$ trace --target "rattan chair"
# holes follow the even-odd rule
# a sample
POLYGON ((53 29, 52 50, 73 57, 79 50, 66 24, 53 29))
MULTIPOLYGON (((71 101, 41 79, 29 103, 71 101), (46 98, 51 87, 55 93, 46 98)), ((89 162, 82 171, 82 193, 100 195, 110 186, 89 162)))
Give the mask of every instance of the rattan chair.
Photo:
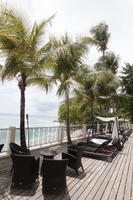
POLYGON ((68 160, 66 159, 58 160, 50 159, 46 159, 44 158, 43 162, 42 177, 43 175, 42 182, 42 190, 43 194, 52 194, 54 192, 61 191, 65 191, 66 185, 66 171, 68 160))
POLYGON ((22 147, 15 143, 11 143, 9 144, 12 155, 13 154, 27 155, 31 155, 31 153, 29 149, 22 147))
POLYGON ((81 160, 82 156, 82 150, 71 149, 69 148, 67 153, 64 153, 63 151, 62 155, 62 159, 66 159, 70 160, 68 162, 68 167, 69 167, 75 170, 76 172, 77 177, 79 174, 78 175, 78 170, 81 166, 82 170, 84 170, 83 167, 81 160))
POLYGON ((21 186, 21 185, 23 186, 34 183, 38 177, 39 173, 39 160, 41 159, 37 158, 37 160, 34 156, 28 155, 24 155, 12 154, 11 156, 13 163, 13 174, 11 187, 21 186))

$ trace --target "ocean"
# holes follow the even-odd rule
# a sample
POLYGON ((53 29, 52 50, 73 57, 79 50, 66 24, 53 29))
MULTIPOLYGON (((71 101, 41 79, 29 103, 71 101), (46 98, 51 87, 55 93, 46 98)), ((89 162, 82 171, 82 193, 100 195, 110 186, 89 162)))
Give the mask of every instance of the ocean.
MULTIPOLYGON (((33 115, 34 116, 30 115, 28 116, 29 122, 29 127, 46 127, 57 126, 60 124, 56 121, 58 120, 54 117, 39 116, 33 115)), ((19 128, 20 124, 19 126, 20 120, 19 115, 13 114, 4 114, 0 113, 0 129, 3 128, 7 128, 11 126, 16 126, 14 127, 19 128)), ((25 126, 27 129, 27 121, 25 118, 25 126)))

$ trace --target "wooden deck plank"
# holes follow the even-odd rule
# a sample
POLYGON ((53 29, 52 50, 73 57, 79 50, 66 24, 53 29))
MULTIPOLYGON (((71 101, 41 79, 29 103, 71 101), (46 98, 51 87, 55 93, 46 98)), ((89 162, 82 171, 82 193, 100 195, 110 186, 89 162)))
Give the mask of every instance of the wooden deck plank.
POLYGON ((132 195, 131 191, 132 193, 132 188, 133 174, 133 138, 129 139, 131 140, 131 145, 132 149, 130 159, 130 163, 128 172, 126 185, 124 197, 124 200, 128 199, 132 199, 132 195))
POLYGON ((114 165, 114 167, 115 167, 117 163, 118 159, 114 159, 112 163, 109 163, 108 167, 105 169, 99 178, 92 190, 88 194, 86 198, 87 200, 89 197, 89 200, 97 199, 96 200, 100 199, 100 197, 95 197, 97 193, 99 194, 98 190, 99 192, 100 190, 101 195, 103 192, 103 188, 101 187, 105 185, 102 184, 105 183, 106 177, 111 175, 108 174, 111 172, 111 171, 114 165))
POLYGON ((97 200, 101 199, 104 192, 111 177, 116 169, 119 162, 120 158, 119 159, 117 158, 118 159, 115 158, 106 172, 104 170, 104 172, 100 178, 95 186, 94 190, 92 190, 94 191, 90 193, 88 197, 90 200, 93 199, 97 200))
MULTIPOLYGON (((132 151, 132 147, 130 143, 130 153, 129 151, 128 155, 125 167, 123 172, 123 176, 122 177, 120 186, 118 192, 116 200, 123 200, 125 190, 126 186, 127 177, 129 169, 129 166, 131 158, 132 154, 131 156, 132 151)), ((128 143, 129 145, 129 142, 128 143)))
POLYGON ((117 195, 118 191, 121 181, 122 176, 124 171, 127 159, 128 153, 129 155, 130 146, 128 145, 126 146, 128 149, 127 153, 125 148, 125 151, 121 152, 125 155, 123 158, 122 165, 120 167, 119 171, 118 176, 117 176, 112 189, 109 197, 109 200, 115 200, 117 195))
MULTIPOLYGON (((108 178, 109 180, 106 186, 106 188, 105 188, 101 198, 100 199, 108 200, 110 194, 113 186, 115 182, 117 176, 120 169, 120 167, 123 161, 124 154, 122 154, 118 153, 117 157, 114 159, 119 159, 118 163, 112 174, 110 178, 108 178)), ((128 150, 127 147, 126 150, 128 150)))
POLYGON ((71 199, 74 193, 75 195, 75 191, 76 193, 80 188, 82 184, 83 187, 82 183, 84 183, 87 178, 88 172, 93 170, 97 167, 99 166, 99 162, 96 162, 96 160, 93 160, 88 158, 88 166, 84 169, 84 173, 81 174, 78 179, 75 179, 72 184, 68 185, 68 190, 70 194, 71 199), (91 163, 92 161, 92 165, 91 163))
POLYGON ((108 167, 109 163, 105 162, 106 161, 101 161, 101 165, 99 165, 99 167, 92 171, 92 173, 84 183, 81 188, 82 192, 80 190, 80 193, 77 199, 77 196, 78 190, 72 198, 73 200, 76 199, 74 200, 79 199, 85 199, 90 191, 92 190, 99 178, 105 169, 108 167))

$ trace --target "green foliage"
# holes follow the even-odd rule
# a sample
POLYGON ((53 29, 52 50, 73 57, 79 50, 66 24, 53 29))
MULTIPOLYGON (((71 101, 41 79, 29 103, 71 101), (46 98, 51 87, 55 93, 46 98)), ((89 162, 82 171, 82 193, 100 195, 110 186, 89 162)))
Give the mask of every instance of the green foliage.
POLYGON ((99 58, 98 62, 95 64, 95 68, 97 71, 101 71, 105 70, 110 71, 114 74, 116 74, 119 66, 119 60, 118 56, 114 56, 116 55, 112 52, 108 52, 104 55, 104 59, 103 56, 99 58))
MULTIPOLYGON (((87 105, 84 109, 81 103, 76 100, 72 99, 70 105, 70 124, 87 124, 91 123, 91 108, 88 106, 87 105)), ((66 106, 64 103, 60 105, 58 113, 58 118, 59 116, 58 120, 61 122, 65 123, 66 119, 66 106)), ((95 106, 94 110, 94 114, 96 115, 100 114, 99 113, 98 107, 95 106)))
POLYGON ((125 110, 127 114, 130 118, 133 123, 133 65, 131 65, 128 63, 127 63, 123 70, 123 76, 121 77, 122 83, 122 91, 123 91, 126 98, 126 103, 124 105, 124 112, 125 110))
POLYGON ((108 25, 105 23, 99 23, 99 24, 91 28, 90 33, 91 33, 91 37, 83 37, 82 40, 85 44, 95 45, 97 48, 99 52, 100 50, 103 54, 103 58, 104 57, 104 53, 107 48, 107 45, 110 37, 110 33, 108 31, 108 25))

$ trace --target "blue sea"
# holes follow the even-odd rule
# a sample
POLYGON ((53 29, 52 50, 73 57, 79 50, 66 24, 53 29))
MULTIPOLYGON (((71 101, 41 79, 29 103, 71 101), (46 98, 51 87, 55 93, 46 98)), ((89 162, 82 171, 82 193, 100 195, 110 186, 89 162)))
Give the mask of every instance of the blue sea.
MULTIPOLYGON (((55 117, 40 116, 32 115, 28 115, 29 127, 44 127, 57 126, 60 124, 57 122, 57 118, 55 117)), ((14 127, 19 128, 20 124, 19 126, 20 120, 19 115, 13 114, 4 114, 0 113, 0 129, 3 128, 7 128, 11 126, 16 126, 14 127)), ((25 118, 25 127, 27 127, 27 121, 25 118)))

